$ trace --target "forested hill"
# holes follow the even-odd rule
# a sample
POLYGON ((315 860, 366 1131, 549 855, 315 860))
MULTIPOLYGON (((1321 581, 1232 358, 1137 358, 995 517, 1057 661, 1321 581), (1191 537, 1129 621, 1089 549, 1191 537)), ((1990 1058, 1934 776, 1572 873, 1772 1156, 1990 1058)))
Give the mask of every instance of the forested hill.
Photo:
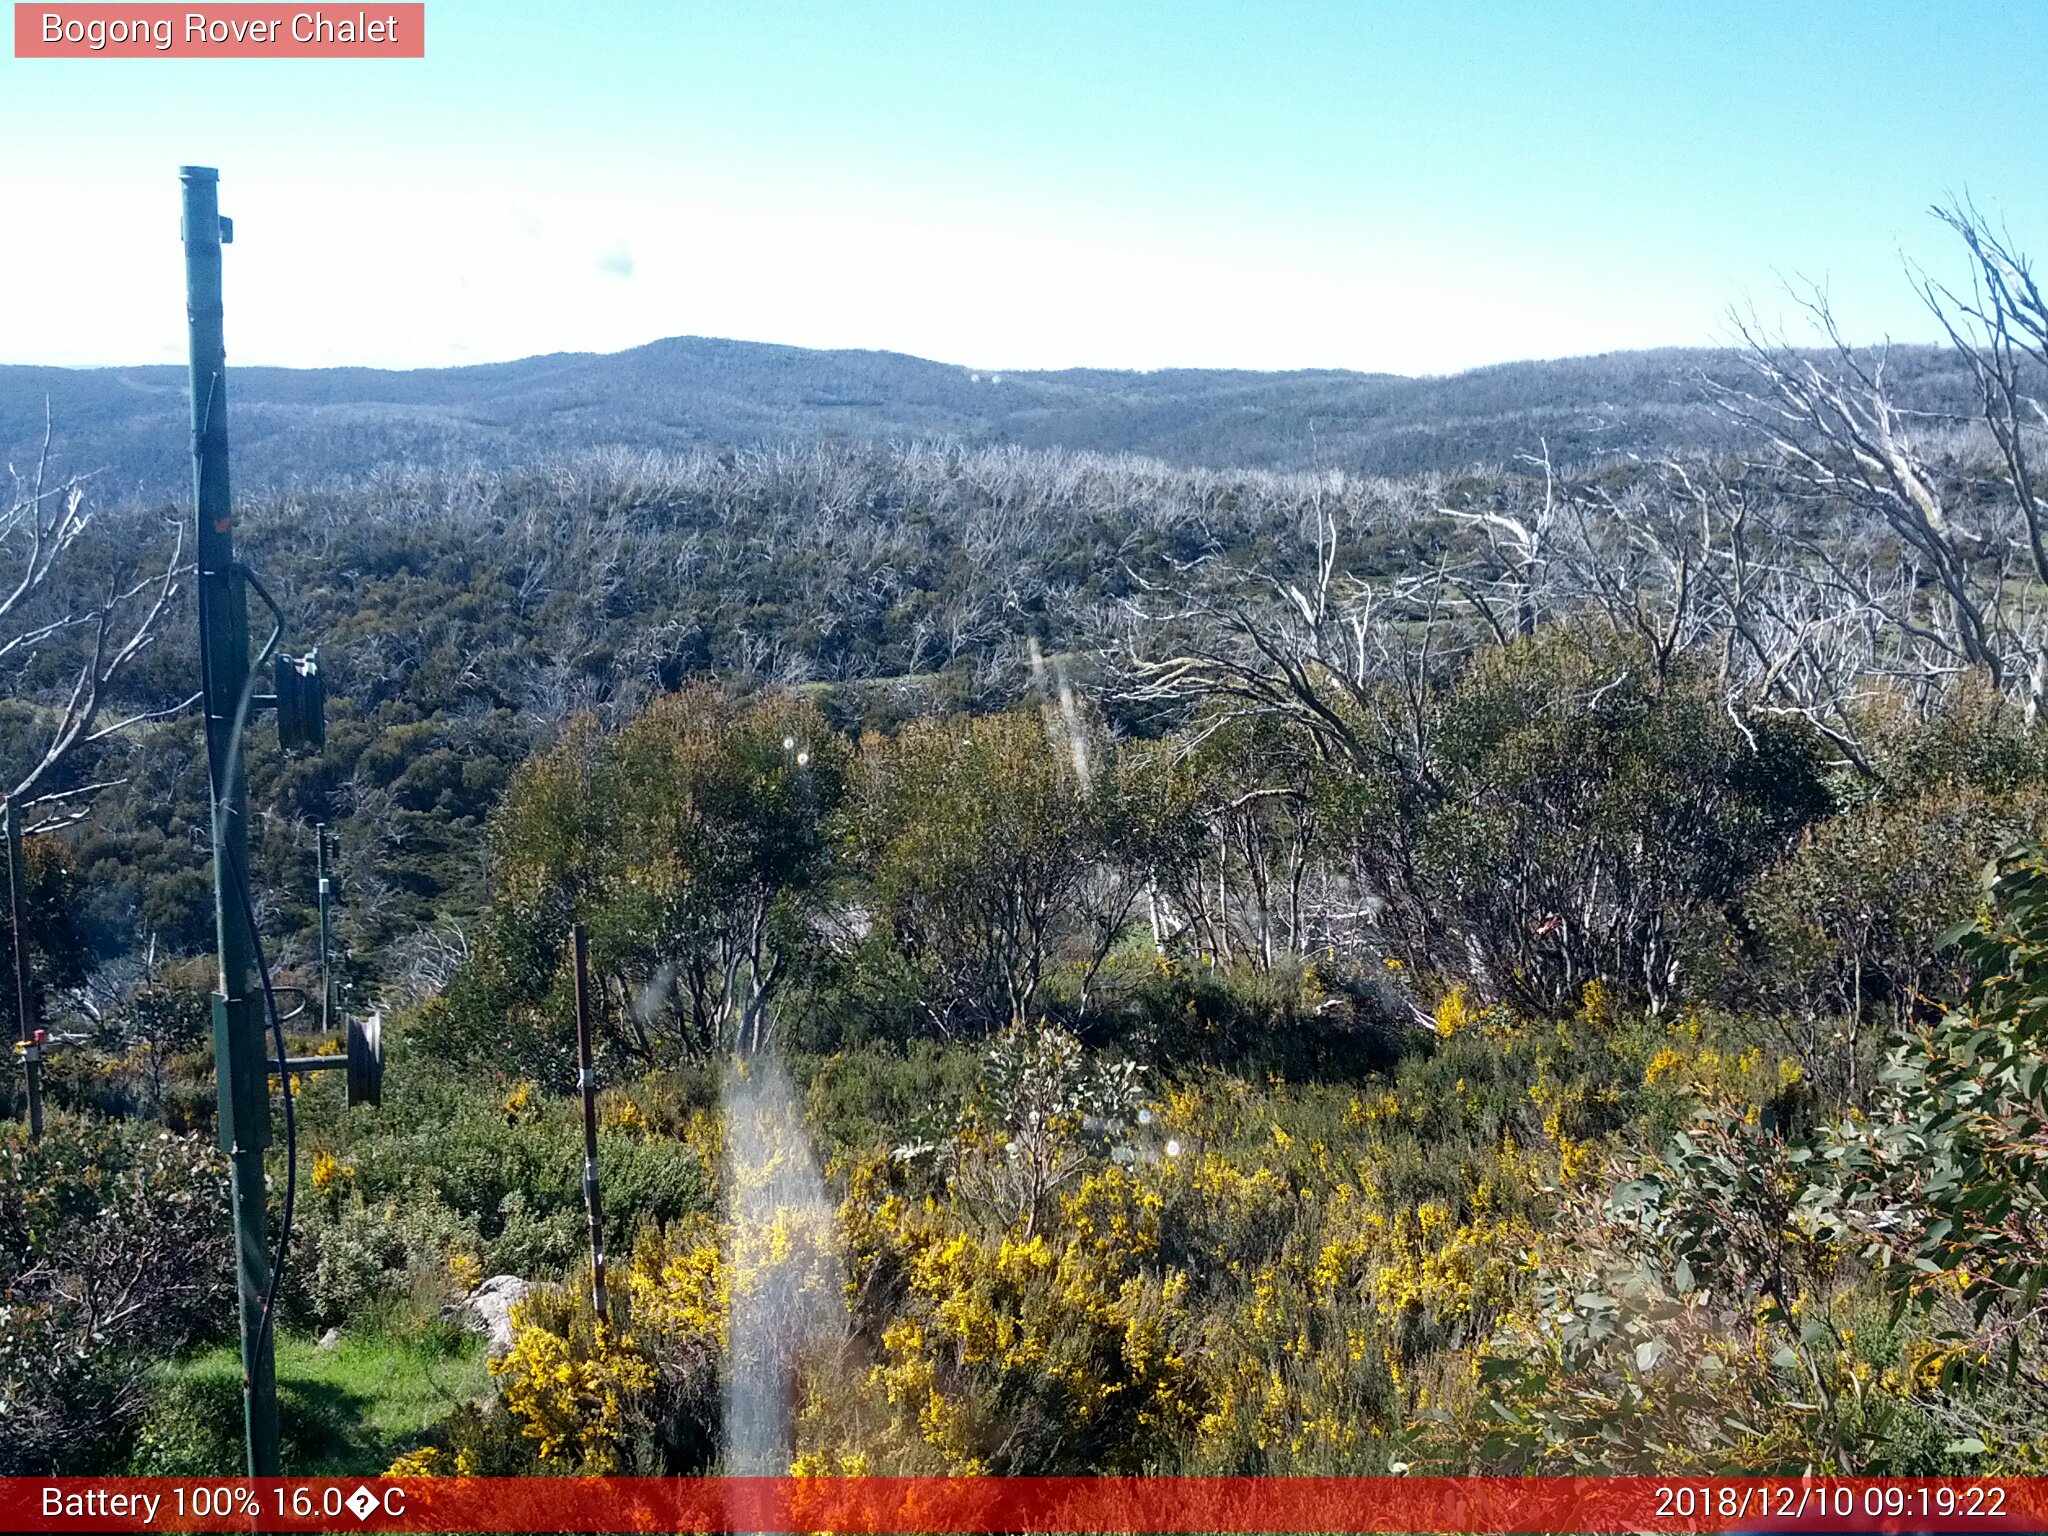
MULTIPOLYGON (((1495 366, 1435 379, 1327 370, 1268 373, 1220 370, 987 372, 885 352, 827 351, 684 336, 613 354, 560 354, 465 368, 414 370, 241 368, 232 375, 237 481, 252 489, 357 477, 385 466, 478 462, 503 468, 555 451, 605 445, 668 449, 814 441, 931 439, 1140 452, 1177 464, 1284 468, 1333 467, 1379 475, 1504 463, 1544 442, 1563 461, 1722 443, 1727 428, 1703 399, 1698 376, 1741 379, 1742 360, 1728 352, 1666 350, 1495 366)), ((46 399, 69 467, 99 471, 103 492, 176 495, 187 477, 186 373, 175 365, 83 370, 0 366, 0 448, 18 465, 40 437, 46 399)), ((1967 387, 1945 352, 1917 347, 1893 352, 1892 378, 1916 406, 1964 405, 1967 387)))

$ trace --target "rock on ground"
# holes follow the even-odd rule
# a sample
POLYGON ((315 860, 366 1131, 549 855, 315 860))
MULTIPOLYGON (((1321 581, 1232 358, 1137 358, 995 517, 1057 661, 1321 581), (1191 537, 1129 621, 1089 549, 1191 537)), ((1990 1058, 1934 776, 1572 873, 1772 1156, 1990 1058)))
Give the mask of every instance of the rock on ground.
POLYGON ((513 1344, 512 1310, 532 1288, 533 1282, 514 1275, 505 1274, 491 1277, 481 1282, 467 1298, 465 1304, 481 1322, 489 1338, 488 1352, 494 1356, 509 1351, 513 1344))

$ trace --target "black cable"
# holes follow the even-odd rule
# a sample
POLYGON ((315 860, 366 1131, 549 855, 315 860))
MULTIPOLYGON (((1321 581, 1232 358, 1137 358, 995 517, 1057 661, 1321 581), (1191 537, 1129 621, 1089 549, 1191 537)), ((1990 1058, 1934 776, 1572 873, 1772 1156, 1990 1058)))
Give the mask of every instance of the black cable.
POLYGON ((286 1042, 253 905, 253 899, 245 871, 236 863, 233 871, 235 888, 248 929, 258 969, 265 1004, 277 1051, 283 1099, 286 1146, 286 1172, 285 1195, 276 1250, 260 1315, 258 1352, 267 1346, 273 1334, 274 1305, 285 1266, 295 1206, 296 1178, 295 1116, 286 1042))
MULTIPOLYGON (((257 963, 265 1005, 277 1051, 283 1097, 286 1134, 286 1191, 276 1249, 260 1314, 257 1348, 259 1356, 273 1339, 275 1302, 286 1260, 295 1205, 296 1181, 295 1117, 282 1021, 272 986, 246 872, 232 856, 229 841, 218 836, 219 819, 232 811, 225 803, 236 783, 242 738, 259 671, 273 653, 284 628, 283 616, 258 583, 257 588, 277 620, 254 665, 248 668, 226 738, 223 767, 218 783, 210 784, 217 851, 227 857, 257 963)), ((215 671, 208 624, 199 625, 199 657, 205 703, 202 712, 213 707, 215 671)), ((210 381, 200 434, 209 436, 223 378, 216 370, 210 381)), ((232 595, 238 561, 222 573, 232 595)), ((263 1065, 264 1095, 267 1103, 267 1065, 263 1065)), ((214 731, 209 717, 207 730, 210 747, 214 731)), ((216 1062, 216 1072, 228 1070, 228 1063, 216 1062)), ((198 572, 203 585, 208 573, 198 572)))

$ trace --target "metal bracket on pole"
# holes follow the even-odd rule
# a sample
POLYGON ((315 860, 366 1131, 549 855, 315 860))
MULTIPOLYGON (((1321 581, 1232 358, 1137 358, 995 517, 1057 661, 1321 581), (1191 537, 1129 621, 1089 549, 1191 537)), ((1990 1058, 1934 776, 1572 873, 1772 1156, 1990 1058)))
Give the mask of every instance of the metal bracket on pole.
POLYGON ((346 1102, 350 1107, 381 1104, 381 1090, 384 1068, 381 1014, 374 1013, 365 1020, 349 1019, 347 1048, 343 1054, 287 1057, 281 1062, 273 1058, 266 1062, 267 1070, 274 1075, 285 1073, 299 1074, 335 1070, 346 1070, 346 1102))

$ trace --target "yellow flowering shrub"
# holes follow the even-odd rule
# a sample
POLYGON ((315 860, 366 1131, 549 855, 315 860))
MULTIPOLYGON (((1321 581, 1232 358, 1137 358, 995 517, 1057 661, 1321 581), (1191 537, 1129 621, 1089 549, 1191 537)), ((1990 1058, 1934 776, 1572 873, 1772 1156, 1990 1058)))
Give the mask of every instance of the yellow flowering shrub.
POLYGON ((515 1309, 513 1346, 505 1355, 488 1362, 506 1407, 527 1438, 536 1442, 543 1461, 599 1475, 619 1469, 621 1454, 638 1424, 639 1412, 656 1382, 655 1368, 630 1333, 599 1325, 586 1307, 560 1289, 534 1291, 515 1309))
POLYGON ((468 1477, 478 1475, 474 1458, 466 1447, 458 1447, 452 1453, 438 1446, 428 1445, 397 1456, 382 1475, 390 1479, 424 1478, 447 1476, 468 1477))
POLYGON ((1677 1092, 1691 1098, 1727 1100, 1761 1106, 1803 1081, 1804 1071, 1797 1059, 1766 1053, 1762 1046, 1726 1047, 1710 1040, 1700 1018, 1689 1013, 1667 1026, 1643 1067, 1644 1086, 1677 1092))
POLYGON ((449 1255, 448 1266, 450 1279, 465 1293, 475 1290, 485 1277, 481 1260, 473 1253, 459 1250, 449 1255))
MULTIPOLYGON (((1481 1004, 1467 984, 1460 982, 1452 985, 1439 1000, 1430 1017, 1433 1030, 1439 1039, 1448 1039, 1472 1030, 1483 1030, 1489 1039, 1516 1032, 1520 1026, 1511 1010, 1499 1003, 1481 1004)), ((1589 985, 1597 989, 1598 982, 1589 985)))
POLYGON ((1190 1346, 1193 1318, 1186 1272, 1155 1264, 1164 1198, 1146 1174, 1111 1166, 1089 1176, 1060 1200, 1052 1221, 1028 1237, 1015 1230, 986 1235, 956 1228, 938 1202, 894 1204, 890 1231, 857 1214, 853 1253, 899 1279, 901 1303, 880 1330, 881 1350, 868 1382, 890 1413, 881 1446, 892 1464, 959 1474, 1139 1470, 1194 1430, 1206 1389, 1190 1346))
POLYGON ((636 1328, 674 1343, 697 1341, 711 1347, 722 1347, 730 1296, 728 1271, 720 1253, 716 1234, 706 1222, 689 1231, 679 1229, 646 1233, 636 1245, 626 1280, 636 1328))
MULTIPOLYGON (((997 1119, 974 1120, 936 1156, 928 1142, 850 1152, 830 1172, 837 1212, 778 1196, 801 1148, 769 1139, 734 1172, 716 1115, 674 1116, 638 1133, 704 1160, 742 1224, 699 1218, 644 1232, 613 1288, 622 1334, 606 1348, 584 1320, 522 1328, 515 1354, 497 1368, 521 1428, 555 1466, 626 1467, 645 1423, 687 1421, 707 1470, 719 1453, 721 1377, 793 1368, 793 1474, 1229 1473, 1383 1475, 1394 1465, 1438 1470, 1781 1469, 1850 1434, 1828 1418, 1839 1399, 1878 1419, 1936 1399, 1949 1358, 1915 1337, 1842 1323, 1856 1277, 1815 1232, 1744 1244, 1796 1265, 1802 1281, 1789 1314, 1753 1309, 1742 1264, 1701 1256, 1718 1289, 1643 1265, 1676 1201, 1624 1219, 1606 1205, 1657 1163, 1645 1107, 1669 1116, 1709 1098, 1730 1104, 1730 1178, 1755 1165, 1739 1147, 1767 1142, 1799 1070, 1711 1019, 1626 1017, 1603 986, 1587 985, 1570 1020, 1520 1018, 1456 986, 1439 1001, 1433 1037, 1383 1075, 1339 1083, 1258 1081, 1200 1068, 1170 1081, 1112 1145, 1069 1136, 1026 1198, 998 1198, 1017 1135, 997 1119), (756 1360, 731 1358, 750 1298, 766 1288, 829 1328, 789 1347, 752 1332, 756 1360)), ((1785 1194, 1776 1175, 1735 1191, 1774 1210, 1785 1194)))
POLYGON ((1452 987, 1439 1002, 1434 1013, 1434 1027, 1440 1037, 1451 1037, 1476 1022, 1481 1014, 1472 1004, 1466 987, 1462 983, 1452 987))
POLYGON ((1606 1030, 1614 1021, 1614 1008, 1609 990, 1599 977, 1587 981, 1582 989, 1580 1015, 1587 1029, 1606 1030))
POLYGON ((627 1132, 645 1132, 648 1128, 648 1120, 634 1100, 622 1094, 612 1093, 603 1096, 599 1108, 599 1124, 604 1129, 627 1132))
POLYGON ((1508 1302, 1516 1275, 1523 1271, 1536 1234, 1518 1221, 1480 1216, 1460 1223, 1444 1206, 1427 1201, 1413 1212, 1398 1212, 1388 1225, 1385 1255, 1371 1276, 1371 1296, 1381 1316, 1391 1322, 1408 1313, 1420 1313, 1455 1335, 1463 1325, 1508 1302))
POLYGON ((1084 1178, 1077 1188, 1061 1200, 1062 1226, 1106 1261, 1119 1254, 1146 1259, 1157 1253, 1160 1239, 1160 1222, 1165 1201, 1155 1182, 1142 1181, 1127 1169, 1113 1165, 1084 1178))

